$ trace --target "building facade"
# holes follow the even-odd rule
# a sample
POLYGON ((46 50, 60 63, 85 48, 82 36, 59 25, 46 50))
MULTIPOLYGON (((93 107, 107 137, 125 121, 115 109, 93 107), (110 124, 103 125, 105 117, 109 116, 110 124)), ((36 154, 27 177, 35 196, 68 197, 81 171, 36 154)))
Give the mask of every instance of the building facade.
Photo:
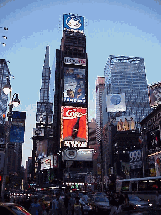
MULTIPOLYGON (((130 150, 134 151, 136 146, 139 147, 138 143, 138 139, 140 134, 140 121, 146 117, 151 111, 148 95, 148 87, 147 83, 145 70, 144 59, 139 57, 118 56, 110 55, 108 59, 104 69, 105 83, 105 89, 103 93, 103 102, 102 106, 103 120, 103 127, 106 131, 104 135, 106 141, 103 142, 104 159, 103 160, 105 164, 105 159, 108 157, 108 163, 106 165, 115 169, 121 168, 123 161, 121 157, 118 157, 117 153, 121 153, 123 157, 127 157, 127 161, 125 161, 127 169, 129 170, 129 166, 127 167, 127 163, 129 160, 130 150), (121 142, 128 142, 128 138, 124 137, 130 135, 131 140, 131 148, 123 147, 121 142), (115 160, 118 165, 113 168, 114 162, 114 153, 115 155, 115 160), (123 131, 123 137, 127 140, 122 140, 120 136, 123 131), (112 127, 113 131, 113 137, 110 135, 112 134, 110 131, 112 127), (118 128, 118 124, 122 125, 122 129, 118 128), (116 134, 117 138, 112 139, 116 134), (118 144, 120 149, 121 150, 117 150, 118 144), (114 125, 111 127, 108 125, 114 125), (132 132, 136 134, 134 136, 132 132), (111 157, 111 151, 113 157, 111 157), (123 155, 125 152, 127 155, 123 155)), ((118 174, 116 170, 116 174, 118 174)), ((137 149, 140 150, 140 148, 137 149)))

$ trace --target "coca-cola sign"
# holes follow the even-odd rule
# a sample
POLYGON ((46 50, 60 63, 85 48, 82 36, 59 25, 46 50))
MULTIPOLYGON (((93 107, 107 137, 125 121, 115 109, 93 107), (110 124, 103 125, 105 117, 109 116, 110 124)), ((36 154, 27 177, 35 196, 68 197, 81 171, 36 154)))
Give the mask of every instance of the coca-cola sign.
POLYGON ((70 64, 79 65, 86 66, 86 59, 72 58, 68 57, 64 57, 64 63, 66 64, 70 64))
POLYGON ((75 143, 78 142, 88 142, 88 136, 87 117, 87 108, 77 107, 72 107, 64 106, 66 107, 62 107, 61 122, 61 141, 74 141, 75 143))

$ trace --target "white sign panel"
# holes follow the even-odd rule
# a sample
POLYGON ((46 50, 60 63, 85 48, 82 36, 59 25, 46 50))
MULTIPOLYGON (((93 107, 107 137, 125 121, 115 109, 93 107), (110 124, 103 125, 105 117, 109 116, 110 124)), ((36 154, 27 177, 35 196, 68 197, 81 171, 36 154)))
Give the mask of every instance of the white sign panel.
POLYGON ((67 147, 72 148, 70 147, 75 148, 76 148, 79 147, 77 148, 82 147, 87 147, 87 142, 73 141, 64 141, 64 146, 67 147))
POLYGON ((66 64, 70 64, 79 65, 86 66, 86 59, 72 58, 68 57, 64 57, 64 63, 66 64))
POLYGON ((71 149, 67 150, 64 150, 62 156, 63 154, 62 159, 64 160, 68 160, 83 161, 92 161, 93 159, 93 157, 94 149, 83 149, 75 150, 77 149, 70 150, 71 149))
POLYGON ((51 155, 45 158, 41 159, 41 170, 46 169, 54 168, 53 167, 53 155, 51 155))
POLYGON ((110 94, 106 96, 107 110, 107 112, 121 112, 126 111, 125 97, 125 93, 121 93, 123 94, 110 94))
POLYGON ((33 128, 33 136, 44 136, 44 128, 33 128))

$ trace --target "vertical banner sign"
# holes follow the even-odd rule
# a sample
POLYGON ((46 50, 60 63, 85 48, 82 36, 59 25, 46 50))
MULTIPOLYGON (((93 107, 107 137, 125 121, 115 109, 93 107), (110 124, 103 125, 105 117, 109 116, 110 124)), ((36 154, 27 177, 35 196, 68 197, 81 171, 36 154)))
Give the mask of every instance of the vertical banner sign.
POLYGON ((64 102, 71 103, 84 103, 86 102, 85 97, 85 69, 68 68, 64 68, 64 102))
POLYGON ((130 159, 130 165, 131 169, 143 168, 142 167, 142 150, 133 150, 135 151, 131 151, 129 155, 130 159))
POLYGON ((88 141, 88 136, 87 117, 87 108, 64 106, 66 107, 62 107, 61 120, 61 141, 65 141, 64 142, 68 141, 83 142, 83 144, 88 141))

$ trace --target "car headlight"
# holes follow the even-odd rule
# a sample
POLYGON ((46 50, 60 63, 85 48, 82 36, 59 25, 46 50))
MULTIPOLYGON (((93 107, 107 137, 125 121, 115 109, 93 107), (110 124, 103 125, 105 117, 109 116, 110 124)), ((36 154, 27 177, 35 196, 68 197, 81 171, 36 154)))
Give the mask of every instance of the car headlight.
POLYGON ((140 207, 142 205, 137 204, 136 207, 140 207))
POLYGON ((152 203, 150 203, 149 206, 152 206, 152 203))

